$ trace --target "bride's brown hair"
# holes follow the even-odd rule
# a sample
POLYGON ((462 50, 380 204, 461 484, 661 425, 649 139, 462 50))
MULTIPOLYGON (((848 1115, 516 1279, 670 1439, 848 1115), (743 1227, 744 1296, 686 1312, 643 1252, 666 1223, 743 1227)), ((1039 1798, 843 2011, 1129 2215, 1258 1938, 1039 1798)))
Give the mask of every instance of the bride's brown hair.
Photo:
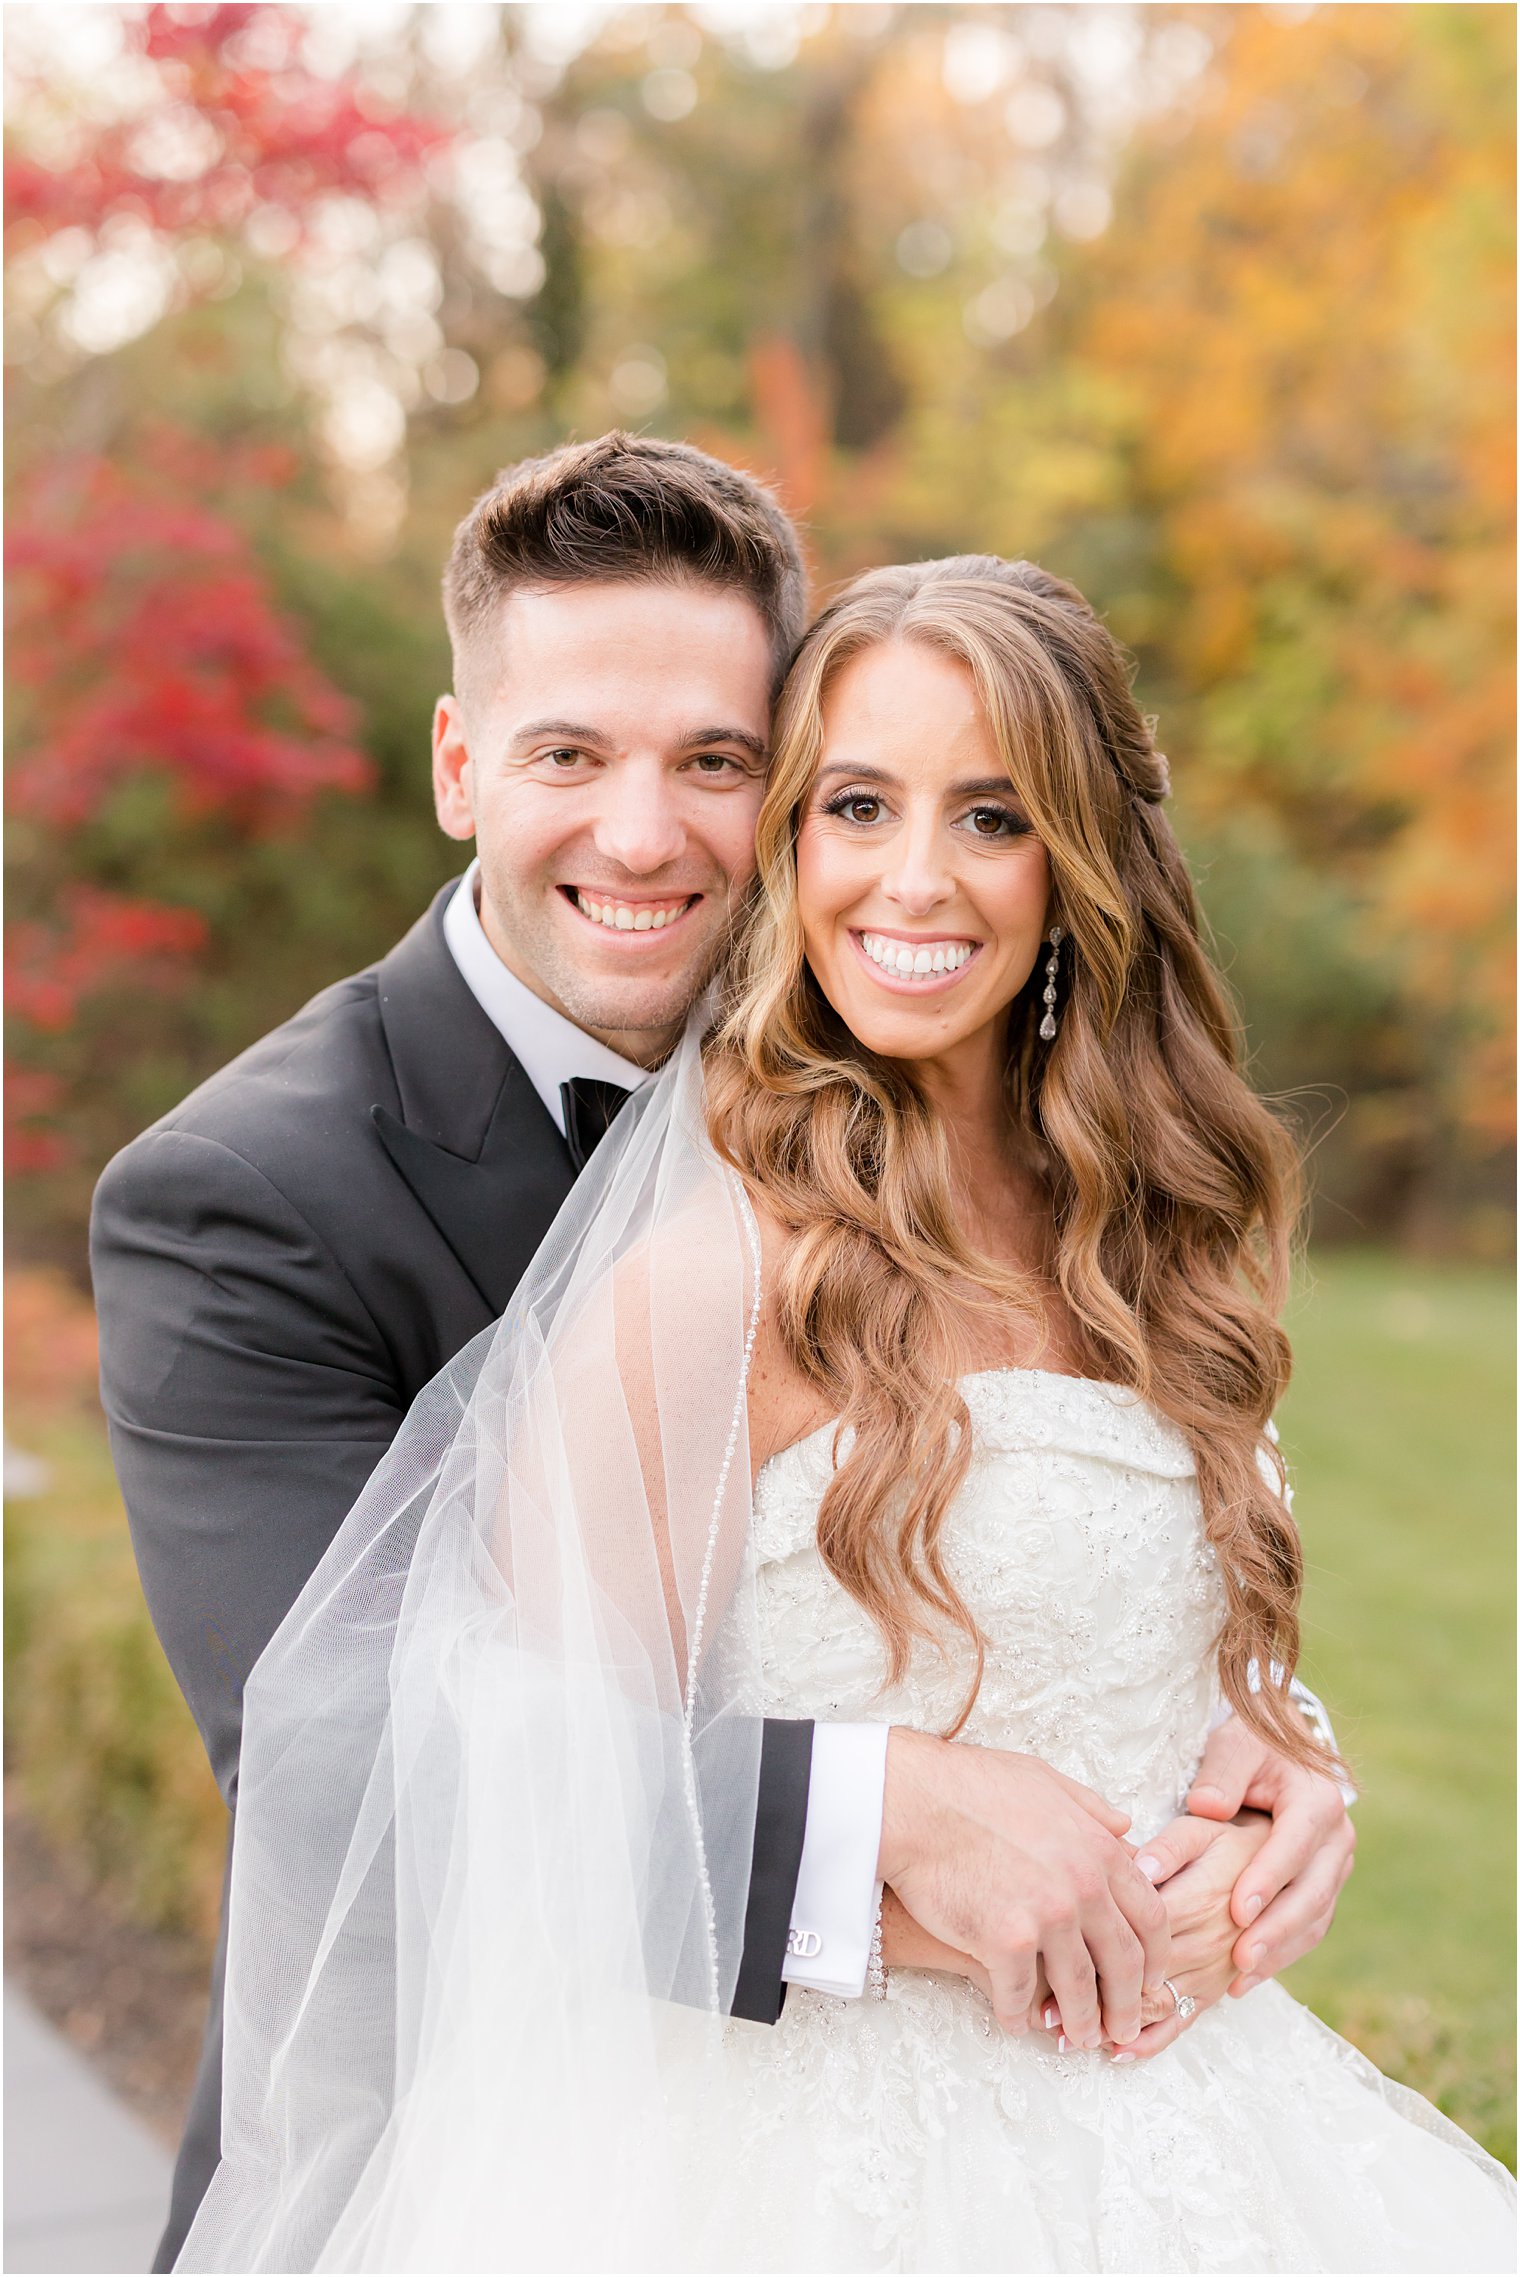
POLYGON ((982 1673, 982 1641, 945 1565, 941 1529, 972 1452, 967 1412, 956 1382, 967 1361, 968 1305, 1042 1317, 1035 1287, 973 1252, 957 1222, 948 1139, 908 1064, 874 1055, 843 1026, 807 966, 796 888, 797 831, 822 752, 824 695, 847 659, 884 642, 920 641, 967 667, 1022 806, 1049 855, 1052 921, 1064 927, 1057 1037, 1041 1040, 1043 964, 1010 1008, 1006 1088, 1010 1116, 1032 1139, 1050 1192, 1057 1280, 1085 1338, 1088 1372, 1133 1389, 1186 1433, 1228 1603, 1218 1652, 1223 1687, 1239 1715, 1284 1753, 1322 1769, 1326 1762, 1280 1683, 1251 1684, 1249 1670, 1291 1672, 1298 1656, 1302 1556, 1268 1422, 1289 1378, 1289 1345, 1274 1317, 1285 1297, 1300 1184, 1293 1144, 1241 1077, 1237 1021, 1202 940, 1193 885, 1163 808, 1168 772, 1132 694, 1130 661, 1075 588, 1029 564, 969 556, 867 573, 827 607, 800 647, 780 700, 774 765, 757 828, 758 878, 706 1059, 709 1128, 715 1141, 787 1234, 775 1292, 777 1326, 789 1357, 855 1436, 819 1508, 818 1547, 830 1571, 879 1626, 897 1682, 916 1638, 943 1639, 946 1622, 970 1640, 977 1667, 955 1731, 969 1714, 982 1673))

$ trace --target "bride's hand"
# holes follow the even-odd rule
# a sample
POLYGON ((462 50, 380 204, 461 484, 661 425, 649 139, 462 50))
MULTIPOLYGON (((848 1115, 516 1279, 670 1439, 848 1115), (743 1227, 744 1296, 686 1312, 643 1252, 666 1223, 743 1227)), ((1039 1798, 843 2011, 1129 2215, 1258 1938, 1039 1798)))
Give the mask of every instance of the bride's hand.
MULTIPOLYGON (((1265 1813, 1241 1812, 1235 1821, 1204 1836, 1198 1819, 1183 1820, 1167 1833, 1184 1839, 1191 1860, 1156 1886, 1166 1908, 1172 1935, 1171 1983, 1198 2003, 1195 2016, 1221 1999, 1237 1975, 1232 1951, 1239 1932, 1229 1905, 1235 1883, 1270 1837, 1273 1821, 1265 1813)), ((1155 1996, 1146 1996, 1142 2010, 1143 2028, 1138 2038, 1123 2048, 1105 2047, 1115 2061, 1150 2058, 1172 2045, 1188 2027, 1178 2014, 1170 1992, 1163 1987, 1155 1996)))
MULTIPOLYGON (((1219 1826, 1188 1817, 1178 1821, 1157 1844, 1168 1855, 1180 1847, 1188 1861, 1157 1886, 1172 1934, 1170 1982, 1198 2003, 1195 2015, 1220 2000, 1236 1975, 1231 1952, 1238 1932, 1230 1913, 1230 1897, 1236 1882, 1270 1837, 1273 1821, 1265 1814, 1243 1811, 1231 1825, 1219 1826)), ((992 1979, 983 1964, 924 1929, 889 1888, 883 1892, 882 1957, 886 1965, 961 1974, 993 2000, 992 1979)), ((1165 1986, 1142 1996, 1141 2033, 1123 2049, 1105 2038, 1103 2050, 1117 2061, 1154 2057, 1172 2044, 1187 2028, 1165 1986)), ((1028 2022, 1060 2034, 1063 2022, 1041 1967, 1028 2022)))

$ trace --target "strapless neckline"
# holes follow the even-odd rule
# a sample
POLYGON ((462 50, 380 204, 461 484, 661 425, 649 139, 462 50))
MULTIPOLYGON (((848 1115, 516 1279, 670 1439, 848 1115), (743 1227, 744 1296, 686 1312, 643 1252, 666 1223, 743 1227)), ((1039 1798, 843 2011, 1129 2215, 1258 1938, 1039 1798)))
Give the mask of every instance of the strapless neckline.
MULTIPOLYGON (((1131 1404, 1164 1425, 1167 1419, 1131 1387, 1105 1379, 1095 1379, 1066 1372, 1029 1367, 1005 1366, 965 1372, 956 1378, 957 1388, 1003 1380, 1051 1383, 1076 1387, 1107 1395, 1106 1404, 1131 1404)), ((766 1458, 755 1474, 757 1482, 774 1468, 839 1429, 840 1418, 835 1416, 766 1458)))

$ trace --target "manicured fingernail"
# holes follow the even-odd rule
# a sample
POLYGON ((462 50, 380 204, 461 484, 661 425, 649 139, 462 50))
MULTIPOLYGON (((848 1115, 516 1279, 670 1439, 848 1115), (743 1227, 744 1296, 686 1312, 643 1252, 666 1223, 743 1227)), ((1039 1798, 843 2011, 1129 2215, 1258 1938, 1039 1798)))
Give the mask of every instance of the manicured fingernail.
POLYGON ((1260 1894, 1254 1893, 1245 1902, 1244 1911, 1247 1924, 1255 1920, 1262 1910, 1264 1901, 1260 1894))
POLYGON ((1122 2051, 1115 2054, 1112 2060, 1116 2064, 1132 2063, 1137 2060, 1133 2052, 1122 2051))
POLYGON ((1152 1854, 1142 1853, 1135 1860, 1136 1867, 1153 1886, 1162 1877, 1163 1869, 1162 1862, 1152 1854))
POLYGON ((1061 2034, 1058 2039, 1057 2044, 1059 2052, 1064 2053, 1069 2052, 1070 2043, 1066 2035, 1061 2034))
POLYGON ((1058 2008, 1054 2005, 1049 2005, 1044 2009, 1042 2019, 1044 2027, 1048 2030, 1053 2030, 1059 2025, 1060 2017, 1058 2008))

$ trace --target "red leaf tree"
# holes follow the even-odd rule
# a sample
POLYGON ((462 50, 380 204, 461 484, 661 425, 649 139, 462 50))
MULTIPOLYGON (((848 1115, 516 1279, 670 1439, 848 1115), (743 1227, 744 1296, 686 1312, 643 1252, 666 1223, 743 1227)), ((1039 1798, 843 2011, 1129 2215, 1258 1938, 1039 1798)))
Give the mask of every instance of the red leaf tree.
POLYGON ((376 199, 413 194, 420 164, 444 139, 439 126, 384 104, 352 75, 326 79, 302 62, 300 11, 271 5, 151 6, 125 19, 125 38, 153 68, 163 101, 154 109, 102 125, 88 149, 68 164, 48 166, 22 147, 8 155, 5 172, 6 238, 34 244, 38 233, 78 226, 96 234, 117 214, 143 220, 167 236, 236 233, 258 207, 277 207, 302 224, 317 197, 337 190, 376 199), (169 114, 183 154, 167 167, 161 133, 169 114), (184 139, 193 117, 194 142, 184 139))
MULTIPOLYGON (((372 779, 352 705, 310 658, 299 622, 281 604, 248 526, 265 499, 298 472, 294 453, 222 443, 135 416, 102 448, 59 447, 45 420, 17 447, 8 522, 11 725, 6 797, 24 863, 8 937, 9 1167, 18 1174, 60 1168, 72 1150, 57 1123, 68 1085, 49 1049, 93 1003, 135 990, 167 992, 188 979, 210 938, 202 912, 126 888, 84 850, 115 803, 148 785, 174 825, 208 822, 256 839, 292 833, 320 793, 362 794, 372 779)), ((235 243, 251 215, 277 207, 303 231, 317 201, 336 192, 379 202, 417 197, 423 162, 442 139, 438 127, 380 103, 355 75, 322 77, 303 63, 299 11, 249 5, 141 9, 124 17, 125 38, 150 67, 155 95, 130 117, 104 123, 50 164, 27 145, 25 96, 6 168, 6 259, 30 256, 56 231, 81 229, 109 242, 112 225, 130 219, 166 244, 211 236, 235 243)))

